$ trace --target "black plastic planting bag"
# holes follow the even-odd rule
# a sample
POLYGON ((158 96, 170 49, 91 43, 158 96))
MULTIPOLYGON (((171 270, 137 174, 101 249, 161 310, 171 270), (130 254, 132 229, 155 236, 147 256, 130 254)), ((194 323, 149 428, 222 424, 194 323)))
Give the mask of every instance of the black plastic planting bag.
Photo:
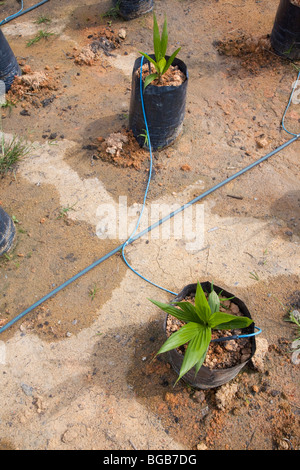
POLYGON ((153 10, 153 0, 113 0, 114 6, 118 6, 120 15, 125 19, 128 20, 141 16, 153 10))
POLYGON ((0 256, 9 251, 9 250, 12 246, 15 236, 16 233, 14 224, 12 220, 4 210, 0 207, 0 256))
MULTIPOLYGON (((193 368, 186 373, 182 378, 182 380, 197 389, 208 389, 218 387, 232 380, 253 356, 256 350, 256 343, 255 336, 252 336, 247 339, 251 344, 251 357, 246 361, 229 368, 223 369, 211 369, 203 365, 202 366, 196 376, 195 373, 195 368, 193 368)), ((213 287, 218 296, 221 292, 223 298, 233 298, 232 302, 236 304, 243 316, 246 316, 251 319, 251 316, 249 310, 243 302, 232 294, 219 287, 214 285, 213 287)), ((174 370, 179 374, 183 359, 184 356, 175 349, 169 351, 169 360, 174 370)), ((189 284, 182 290, 174 300, 176 302, 182 301, 191 295, 195 295, 197 284, 189 284)), ((208 293, 211 291, 211 282, 203 282, 201 285, 204 291, 208 293)), ((249 334, 254 333, 254 323, 253 323, 243 331, 249 334)), ((166 318, 164 328, 166 332, 166 329, 167 316, 166 318)), ((226 331, 224 331, 224 336, 226 336, 226 331)))
POLYGON ((13 52, 8 43, 3 33, 0 28, 0 79, 5 83, 6 93, 10 88, 12 83, 16 75, 21 75, 21 71, 13 52))
POLYGON ((271 35, 271 43, 274 50, 280 55, 288 58, 294 60, 300 59, 300 6, 292 4, 290 0, 280 0, 280 1, 271 35))
MULTIPOLYGON (((172 65, 177 66, 186 75, 186 80, 179 86, 164 86, 148 85, 144 91, 143 83, 142 85, 144 106, 150 137, 151 146, 153 150, 161 149, 171 144, 178 136, 182 130, 185 111, 186 98, 188 82, 188 73, 186 65, 180 59, 175 58, 172 65)), ((129 126, 140 146, 143 147, 145 143, 145 131, 146 127, 143 112, 140 87, 140 77, 136 72, 140 69, 142 57, 135 60, 132 77, 132 85, 129 118, 129 126)), ((143 63, 149 63, 145 58, 143 63)), ((155 58, 154 54, 149 56, 155 58)), ((165 59, 168 60, 168 55, 165 59)))

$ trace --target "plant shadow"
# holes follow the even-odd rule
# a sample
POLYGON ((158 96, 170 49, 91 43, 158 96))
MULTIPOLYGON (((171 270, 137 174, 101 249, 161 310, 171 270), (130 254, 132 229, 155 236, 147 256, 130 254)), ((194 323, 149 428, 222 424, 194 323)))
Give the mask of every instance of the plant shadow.
POLYGON ((139 403, 161 423, 166 434, 188 447, 193 447, 205 436, 206 428, 205 422, 211 418, 215 391, 198 391, 194 390, 182 381, 178 382, 175 387, 177 375, 170 365, 166 354, 154 357, 165 340, 165 334, 163 329, 164 319, 164 314, 138 328, 134 325, 130 325, 120 331, 112 330, 100 339, 94 351, 92 368, 95 374, 95 379, 102 388, 105 382, 106 393, 120 398, 122 394, 127 395, 129 389, 139 403), (103 361, 103 351, 110 349, 111 366, 105 367, 103 361))

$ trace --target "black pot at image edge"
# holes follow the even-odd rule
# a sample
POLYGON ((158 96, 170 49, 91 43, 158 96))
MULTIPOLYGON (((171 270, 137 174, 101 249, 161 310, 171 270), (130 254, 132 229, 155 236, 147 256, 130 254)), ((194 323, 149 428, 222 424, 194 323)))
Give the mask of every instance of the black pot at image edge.
POLYGON ((20 75, 22 73, 15 56, 10 46, 3 33, 0 28, 0 79, 5 83, 6 93, 10 88, 12 83, 16 75, 20 75))
MULTIPOLYGON (((143 89, 143 98, 145 111, 150 137, 151 146, 153 150, 158 150, 168 146, 179 136, 182 130, 185 111, 186 99, 188 83, 188 71, 184 62, 177 58, 175 58, 172 65, 177 66, 184 74, 186 78, 184 82, 179 86, 164 86, 148 85, 145 90, 143 89)), ((140 78, 137 72, 140 69, 142 57, 135 60, 132 77, 132 85, 130 106, 129 119, 129 126, 140 146, 143 147, 145 142, 145 131, 146 127, 143 113, 140 88, 140 78)), ((155 58, 153 54, 149 57, 155 58)), ((143 62, 147 63, 146 58, 143 62)), ((168 60, 168 55, 165 60, 168 60)))
POLYGON ((300 6, 292 4, 290 0, 280 0, 280 1, 271 35, 271 44, 274 50, 279 55, 294 60, 300 59, 300 6))
POLYGON ((14 224, 12 220, 6 212, 0 207, 0 256, 8 252, 11 248, 13 244, 15 238, 16 232, 14 224))
POLYGON ((136 18, 152 11, 154 5, 153 0, 113 0, 113 5, 118 7, 120 15, 126 20, 130 20, 136 18))
MULTIPOLYGON (((256 350, 256 344, 255 335, 248 338, 251 344, 251 355, 247 361, 226 369, 210 369, 206 366, 202 366, 195 377, 195 369, 193 368, 182 377, 182 380, 197 389, 209 389, 218 387, 232 380, 251 359, 254 355, 256 350)), ((249 310, 243 302, 232 294, 219 287, 214 285, 214 289, 217 294, 222 293, 222 297, 228 298, 235 297, 231 301, 238 306, 243 316, 246 316, 251 319, 251 316, 249 310)), ((172 366, 178 375, 183 361, 183 356, 175 349, 170 351, 169 352, 169 359, 172 366)), ((189 284, 182 290, 174 300, 176 303, 196 293, 197 284, 189 284)), ((208 293, 211 291, 211 282, 204 282, 200 283, 204 291, 208 293)), ((247 329, 247 334, 254 333, 254 322, 247 329)), ((166 333, 166 326, 167 316, 164 325, 164 329, 166 333)), ((226 330, 223 335, 226 336, 226 330)))

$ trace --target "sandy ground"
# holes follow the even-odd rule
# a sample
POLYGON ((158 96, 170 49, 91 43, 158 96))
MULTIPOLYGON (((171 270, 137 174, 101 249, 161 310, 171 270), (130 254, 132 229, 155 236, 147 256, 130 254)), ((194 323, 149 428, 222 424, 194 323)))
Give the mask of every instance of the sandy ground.
MULTIPOLYGON (((195 391, 182 382, 173 387, 176 377, 165 356, 152 360, 164 339, 163 326, 164 316, 148 299, 170 301, 174 296, 144 281, 127 268, 118 252, 45 302, 0 335, 1 406, 0 449, 197 450, 300 449, 299 416, 299 367, 291 362, 291 346, 296 330, 285 318, 289 309, 300 308, 299 267, 300 188, 299 183, 299 142, 295 143, 199 202, 177 222, 150 233, 127 248, 127 257, 133 267, 152 281, 176 293, 189 283, 209 280, 226 289, 245 301, 257 326, 263 330, 256 342, 267 347, 261 364, 250 364, 228 385, 207 391, 195 391)), ((22 96, 14 106, 3 109, 2 123, 4 134, 23 136, 33 144, 30 152, 13 171, 0 180, 0 204, 16 220, 17 238, 13 252, 0 260, 0 320, 5 323, 124 241, 136 222, 148 175, 149 161, 147 153, 139 168, 123 167, 100 157, 96 143, 128 126, 132 66, 139 50, 152 51, 152 14, 127 22, 120 18, 102 17, 111 6, 110 1, 53 1, 1 27, 23 69, 46 73, 49 81, 45 88, 22 96), (114 40, 124 28, 126 33, 109 56, 102 50, 92 63, 79 63, 78 57, 103 28, 108 28, 114 40), (30 46, 25 45, 42 29, 55 34, 30 46), (111 232, 115 219, 123 223, 128 214, 128 227, 120 224, 114 237, 111 232), (43 15, 52 21, 46 24, 35 23, 43 15)), ((188 98, 183 133, 171 147, 156 153, 146 215, 140 226, 145 229, 159 218, 160 212, 167 214, 284 143, 291 137, 281 129, 281 119, 297 75, 294 67, 269 50, 267 35, 271 33, 278 1, 222 0, 155 0, 155 10, 160 24, 167 11, 170 51, 181 45, 180 58, 186 62, 189 72, 188 98)), ((293 103, 286 120, 289 130, 299 133, 300 111, 298 102, 293 103)), ((16 11, 17 5, 2 5, 1 18, 16 11)))

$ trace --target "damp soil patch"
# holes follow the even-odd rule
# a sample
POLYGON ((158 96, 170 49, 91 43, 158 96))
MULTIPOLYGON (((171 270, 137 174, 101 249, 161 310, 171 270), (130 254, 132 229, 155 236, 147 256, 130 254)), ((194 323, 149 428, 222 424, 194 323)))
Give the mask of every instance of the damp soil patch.
MULTIPOLYGON (((95 233, 95 228, 82 221, 72 219, 69 211, 61 207, 58 196, 51 186, 43 186, 42 190, 38 186, 29 184, 19 176, 16 180, 7 177, 1 180, 1 195, 5 195, 5 207, 14 218, 17 234, 15 248, 0 259, 1 290, 0 313, 0 325, 3 326, 28 307, 76 274, 113 249, 117 245, 111 240, 99 240, 95 233), (16 198, 15 194, 22 194, 22 199, 16 198)), ((110 297, 112 291, 118 286, 126 271, 125 265, 117 254, 105 262, 105 266, 101 265, 84 275, 27 315, 8 330, 3 333, 4 340, 14 334, 17 328, 25 333, 29 329, 46 340, 54 341, 77 333, 90 325, 97 317, 99 309, 110 297)))

